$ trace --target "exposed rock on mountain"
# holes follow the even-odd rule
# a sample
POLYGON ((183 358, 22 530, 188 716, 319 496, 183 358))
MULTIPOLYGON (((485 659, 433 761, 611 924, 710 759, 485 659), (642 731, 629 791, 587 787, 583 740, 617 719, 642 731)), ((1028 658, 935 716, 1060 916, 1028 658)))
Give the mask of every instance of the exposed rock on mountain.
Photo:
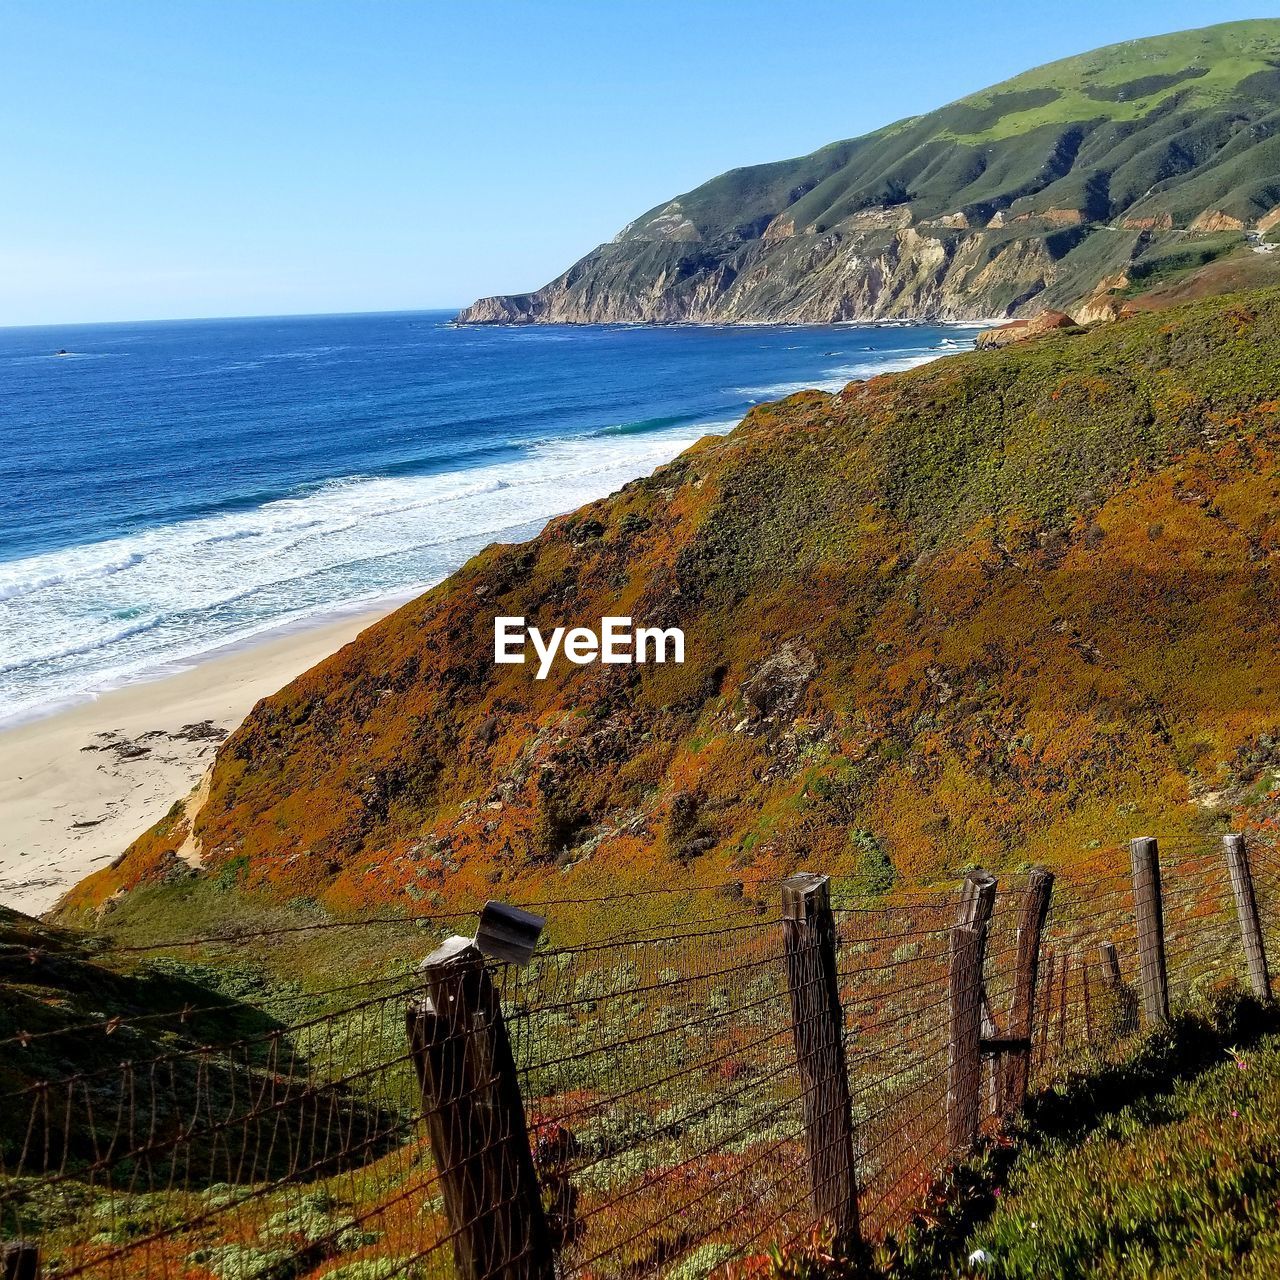
POLYGON ((1058 329, 1072 328, 1074 322, 1071 317, 1062 312, 1050 310, 1028 318, 1015 320, 1006 325, 985 331, 978 336, 976 343, 977 348, 996 348, 1043 335, 1058 329))
MULTIPOLYGON (((1266 231, 1280 214, 1280 20, 1257 20, 1129 42, 1050 64, 929 113, 791 160, 736 169, 649 211, 543 288, 532 293, 483 298, 458 316, 462 323, 749 322, 831 322, 896 317, 952 319, 1016 315, 1052 307, 1072 311, 1105 277, 1193 248, 1216 236, 1209 256, 1247 252, 1246 234, 1266 231)), ((1199 266, 1189 256, 1177 270, 1199 266)))

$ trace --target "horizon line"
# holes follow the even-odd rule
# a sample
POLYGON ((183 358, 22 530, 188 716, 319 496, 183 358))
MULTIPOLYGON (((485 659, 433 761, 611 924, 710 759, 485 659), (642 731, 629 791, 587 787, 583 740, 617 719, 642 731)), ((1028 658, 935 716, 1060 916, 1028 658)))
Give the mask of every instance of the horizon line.
POLYGON ((214 321, 289 320, 431 314, 441 312, 462 312, 467 304, 456 306, 378 309, 345 311, 293 312, 258 312, 234 314, 113 319, 0 324, 0 332, 40 329, 103 327, 124 325, 201 323, 214 321))

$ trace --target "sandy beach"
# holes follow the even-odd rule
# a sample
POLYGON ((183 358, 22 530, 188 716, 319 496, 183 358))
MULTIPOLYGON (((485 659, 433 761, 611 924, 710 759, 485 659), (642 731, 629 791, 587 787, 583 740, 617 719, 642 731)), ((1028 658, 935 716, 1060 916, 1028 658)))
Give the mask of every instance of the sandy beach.
POLYGON ((0 731, 0 903, 35 915, 50 908, 67 888, 120 853, 136 837, 200 782, 220 742, 260 700, 341 647, 394 606, 348 616, 306 629, 267 637, 248 646, 212 656, 185 672, 120 688, 44 717, 0 731))

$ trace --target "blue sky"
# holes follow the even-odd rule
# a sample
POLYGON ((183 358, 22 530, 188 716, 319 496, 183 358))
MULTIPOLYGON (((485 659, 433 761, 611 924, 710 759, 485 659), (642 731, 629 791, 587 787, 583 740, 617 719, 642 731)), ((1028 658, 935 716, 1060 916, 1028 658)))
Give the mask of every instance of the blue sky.
POLYGON ((1268 16, 1266 8, 1222 0, 1072 0, 1063 4, 907 3, 754 0, 182 0, 4 0, 0 22, 0 324, 446 307, 492 292, 534 288, 652 205, 733 166, 797 154, 932 107, 1043 62, 1114 41, 1236 18, 1268 16))

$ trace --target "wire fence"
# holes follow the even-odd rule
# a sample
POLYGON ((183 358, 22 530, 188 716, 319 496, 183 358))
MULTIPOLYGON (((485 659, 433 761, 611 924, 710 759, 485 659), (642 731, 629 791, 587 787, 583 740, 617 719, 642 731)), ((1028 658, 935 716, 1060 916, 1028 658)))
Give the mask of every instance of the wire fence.
MULTIPOLYGON (((56 992, 122 983, 176 948, 242 945, 247 935, 215 935, 97 954, 63 943, 0 946, 8 1009, 0 1034, 0 1239, 29 1252, 46 1279, 377 1280, 491 1276, 692 1277, 733 1272, 768 1248, 809 1243, 834 1224, 869 1241, 901 1228, 976 1130, 992 1131, 1024 1092, 1132 1051, 1147 998, 1129 857, 1099 853, 1087 880, 1058 876, 1039 927, 1034 874, 1002 875, 988 901, 955 890, 863 896, 834 880, 795 917, 774 883, 704 885, 678 925, 615 925, 628 894, 599 901, 597 940, 569 947, 541 946, 525 966, 485 960, 474 947, 444 948, 428 966, 287 995, 267 1007, 194 990, 191 1000, 99 1018, 62 1011, 56 992), (977 971, 965 979, 965 945, 978 940, 977 971)), ((1221 850, 1192 842, 1160 848, 1167 988, 1174 1007, 1245 970, 1237 908, 1221 850)), ((1261 839, 1248 848, 1264 943, 1274 955, 1280 923, 1280 857, 1261 839)), ((419 936, 424 952, 462 920, 440 916, 419 936)), ((313 930, 403 926, 398 920, 309 925, 313 930)))

